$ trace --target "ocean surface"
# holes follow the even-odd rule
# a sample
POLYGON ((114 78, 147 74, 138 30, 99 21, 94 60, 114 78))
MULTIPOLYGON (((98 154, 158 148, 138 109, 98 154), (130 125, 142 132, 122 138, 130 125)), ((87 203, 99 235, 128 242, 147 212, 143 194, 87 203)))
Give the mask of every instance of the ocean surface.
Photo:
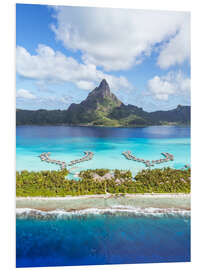
POLYGON ((23 218, 17 218, 16 229, 16 254, 17 256, 16 267, 22 267, 89 265, 112 264, 146 263, 169 262, 185 262, 190 261, 190 217, 172 215, 172 216, 141 215, 137 216, 130 213, 115 214, 109 213, 98 214, 70 215, 63 217, 47 217, 43 214, 41 218, 37 217, 23 218))
MULTIPOLYGON (((56 211, 51 210, 53 204, 47 203, 51 206, 49 211, 35 210, 32 202, 18 202, 16 225, 16 267, 56 266, 118 264, 164 262, 185 262, 190 261, 190 211, 186 210, 189 204, 179 198, 179 202, 167 199, 163 202, 136 198, 136 200, 121 198, 118 202, 114 199, 106 200, 95 199, 95 208, 91 208, 92 203, 90 198, 83 205, 84 209, 80 210, 81 201, 69 201, 64 206, 62 202, 55 202, 56 211), (79 209, 75 211, 67 211, 71 208, 79 209)), ((53 126, 19 126, 16 130, 16 170, 54 170, 59 168, 55 165, 41 162, 39 156, 43 152, 51 152, 51 158, 67 162, 82 157, 84 151, 93 151, 95 155, 92 160, 76 166, 75 171, 79 171, 90 168, 129 169, 134 173, 145 168, 142 164, 127 160, 120 154, 124 151, 129 150, 138 157, 151 160, 161 158, 161 152, 168 152, 174 155, 174 161, 154 166, 158 168, 165 166, 182 169, 185 164, 190 164, 190 127, 157 127, 135 128, 105 128, 53 126)), ((45 204, 42 208, 47 208, 45 204)))
POLYGON ((135 174, 140 170, 146 168, 144 164, 136 162, 131 160, 127 160, 122 154, 123 151, 129 150, 138 157, 149 160, 158 159, 162 158, 161 152, 168 152, 174 155, 175 159, 169 162, 160 164, 155 166, 157 168, 168 166, 175 168, 183 168, 183 166, 190 163, 190 127, 164 126, 157 126, 138 128, 118 128, 96 127, 78 127, 56 126, 18 126, 16 130, 16 169, 19 170, 59 170, 58 166, 54 164, 49 164, 40 160, 39 155, 43 152, 51 152, 51 158, 64 161, 68 163, 72 160, 80 158, 84 155, 83 151, 90 151, 94 152, 94 159, 76 165, 72 172, 78 172, 85 169, 105 168, 114 169, 130 169, 135 174))

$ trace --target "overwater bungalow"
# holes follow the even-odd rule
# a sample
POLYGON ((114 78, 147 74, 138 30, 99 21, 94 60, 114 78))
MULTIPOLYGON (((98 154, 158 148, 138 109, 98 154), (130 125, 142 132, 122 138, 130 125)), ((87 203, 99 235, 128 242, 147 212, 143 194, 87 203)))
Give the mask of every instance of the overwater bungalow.
POLYGON ((46 161, 47 163, 56 164, 60 166, 62 170, 63 169, 66 168, 66 163, 61 161, 49 159, 51 158, 49 157, 51 153, 49 152, 47 153, 43 153, 40 155, 41 161, 46 161))
MULTIPOLYGON (((87 151, 83 152, 85 153, 85 156, 79 159, 71 161, 68 165, 70 166, 75 164, 78 163, 90 160, 93 158, 93 152, 87 151)), ((124 153, 123 153, 124 155, 126 154, 124 153)))
POLYGON ((132 152, 128 150, 129 151, 123 152, 122 153, 125 157, 125 158, 129 160, 133 160, 138 162, 142 162, 144 164, 148 167, 153 166, 156 164, 159 164, 170 161, 170 160, 174 160, 174 158, 172 154, 166 153, 165 152, 161 153, 165 158, 163 159, 155 160, 149 161, 151 160, 146 160, 136 157, 130 153, 132 152))

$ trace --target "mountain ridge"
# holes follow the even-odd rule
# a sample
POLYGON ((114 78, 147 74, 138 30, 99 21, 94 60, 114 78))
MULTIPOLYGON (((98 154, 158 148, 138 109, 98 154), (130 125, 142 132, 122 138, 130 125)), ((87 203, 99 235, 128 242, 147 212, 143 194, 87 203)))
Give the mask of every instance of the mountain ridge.
POLYGON ((166 111, 161 110, 153 112, 147 112, 140 108, 134 105, 126 105, 115 96, 111 91, 107 82, 104 78, 100 84, 100 85, 90 92, 85 100, 78 104, 72 103, 67 110, 36 110, 36 111, 16 109, 16 125, 40 124, 39 125, 61 124, 81 126, 113 126, 117 127, 124 126, 136 126, 159 125, 166 125, 190 124, 190 106, 185 106, 179 105, 174 109, 166 111))

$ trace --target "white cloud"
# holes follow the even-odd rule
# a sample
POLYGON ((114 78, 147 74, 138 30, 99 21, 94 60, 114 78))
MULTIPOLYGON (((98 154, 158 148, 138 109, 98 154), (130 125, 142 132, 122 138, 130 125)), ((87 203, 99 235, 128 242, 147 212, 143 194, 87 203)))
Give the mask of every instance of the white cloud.
POLYGON ((70 104, 70 103, 72 99, 68 97, 64 96, 60 98, 59 97, 59 102, 63 103, 64 104, 70 104))
POLYGON ((55 13, 56 24, 52 25, 52 29, 55 33, 58 40, 62 41, 65 47, 74 51, 78 51, 82 52, 82 58, 85 63, 103 67, 106 71, 115 70, 124 70, 142 62, 143 58, 150 55, 154 45, 169 42, 161 50, 158 63, 161 67, 168 67, 177 63, 179 64, 189 57, 189 13, 181 12, 131 10, 122 9, 100 8, 62 7, 55 7, 55 13))
POLYGON ((35 98, 34 99, 28 98, 24 98, 24 96, 16 99, 16 104, 17 108, 39 109, 67 109, 72 102, 73 102, 73 98, 71 96, 65 95, 60 96, 50 95, 44 95, 42 96, 35 96, 35 98))
POLYGON ((168 100, 169 96, 174 95, 189 95, 190 91, 190 80, 189 78, 184 76, 181 71, 180 71, 176 73, 174 72, 170 72, 165 76, 161 76, 163 77, 156 76, 150 80, 148 82, 148 87, 151 93, 156 99, 161 100, 168 100))
POLYGON ((116 90, 120 89, 131 88, 130 84, 126 78, 122 76, 118 77, 103 73, 103 72, 98 70, 95 65, 90 63, 82 64, 78 62, 72 57, 67 57, 63 54, 47 46, 43 45, 39 45, 36 51, 36 55, 31 55, 25 48, 18 46, 16 50, 16 69, 18 74, 22 76, 27 78, 34 79, 40 82, 44 81, 49 82, 55 83, 64 82, 71 82, 77 85, 79 88, 84 89, 92 90, 103 78, 106 78, 112 88, 112 89, 116 90))
POLYGON ((190 29, 189 20, 185 20, 184 24, 182 26, 179 30, 177 34, 167 43, 163 46, 162 50, 158 58, 157 64, 162 68, 168 68, 176 64, 180 64, 185 61, 185 60, 190 59, 190 29))
POLYGON ((37 97, 30 92, 30 91, 24 89, 20 89, 16 92, 16 96, 17 98, 30 99, 34 99, 37 97))
POLYGON ((83 89, 89 90, 94 88, 95 86, 94 82, 82 80, 81 80, 77 82, 76 83, 77 87, 83 89))

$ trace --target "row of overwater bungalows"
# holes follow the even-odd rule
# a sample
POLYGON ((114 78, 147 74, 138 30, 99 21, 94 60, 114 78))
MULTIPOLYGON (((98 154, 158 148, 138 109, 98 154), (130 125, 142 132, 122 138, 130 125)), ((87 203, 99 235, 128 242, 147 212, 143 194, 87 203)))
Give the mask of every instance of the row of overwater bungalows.
POLYGON ((81 162, 87 161, 92 159, 94 154, 92 153, 94 152, 88 151, 83 152, 85 153, 85 157, 84 155, 82 158, 71 161, 68 165, 71 166, 81 162))
POLYGON ((165 156, 165 158, 163 159, 155 160, 149 161, 151 160, 145 160, 137 157, 131 154, 131 151, 127 151, 122 153, 127 159, 132 160, 139 162, 140 162, 144 163, 147 167, 154 166, 156 164, 160 164, 164 162, 172 161, 174 160, 174 156, 171 154, 167 153, 163 153, 161 154, 165 156))
POLYGON ((45 162, 59 165, 62 170, 66 168, 67 167, 66 162, 62 161, 61 161, 50 159, 50 152, 46 153, 43 153, 40 155, 41 161, 47 161, 45 162))
MULTIPOLYGON (((66 162, 62 161, 55 160, 50 158, 50 152, 46 153, 42 153, 40 156, 41 161, 45 161, 45 162, 59 165, 62 168, 60 169, 65 169, 67 166, 66 162)), ((92 159, 94 154, 92 153, 94 152, 89 151, 85 151, 85 156, 82 157, 82 158, 71 161, 68 165, 69 166, 71 166, 81 162, 87 161, 92 159)))

